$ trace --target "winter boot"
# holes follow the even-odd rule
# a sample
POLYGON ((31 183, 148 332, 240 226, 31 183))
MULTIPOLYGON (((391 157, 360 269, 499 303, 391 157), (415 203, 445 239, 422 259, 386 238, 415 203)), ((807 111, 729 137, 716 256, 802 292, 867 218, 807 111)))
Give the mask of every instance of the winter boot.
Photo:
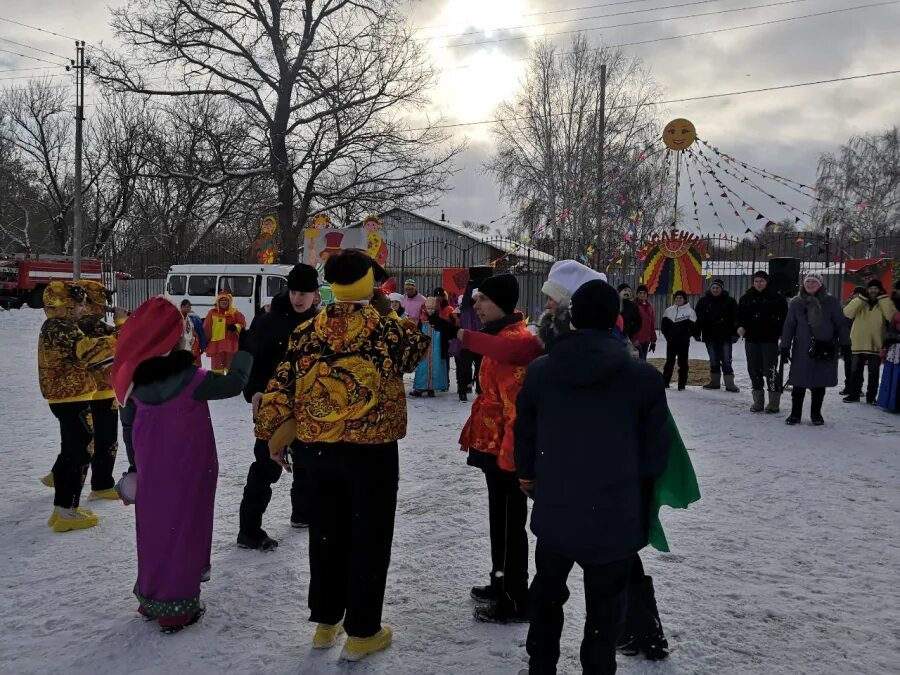
POLYGON ((257 536, 249 535, 243 532, 239 532, 237 539, 237 544, 239 548, 266 551, 274 551, 278 546, 278 541, 269 537, 264 530, 257 536))
POLYGON ((710 382, 702 387, 703 389, 710 390, 716 390, 720 389, 721 381, 721 374, 717 372, 711 372, 710 377, 710 382))
POLYGON ((52 471, 45 476, 41 477, 40 482, 47 487, 51 488, 55 487, 54 477, 52 471))
POLYGON ((754 413, 762 412, 765 408, 765 392, 762 390, 752 390, 752 394, 753 402, 750 408, 751 412, 756 412, 754 413))
POLYGON ((119 500, 119 494, 115 487, 103 490, 92 490, 88 497, 88 501, 105 500, 119 500))
POLYGON ((667 643, 659 615, 651 576, 645 576, 639 582, 630 584, 625 628, 616 648, 625 655, 632 656, 643 653, 648 660, 663 660, 669 655, 667 643))
POLYGON ((795 425, 800 423, 802 414, 802 409, 805 396, 805 390, 795 388, 792 392, 792 401, 791 412, 785 423, 789 425, 795 425))
POLYGON ((316 630, 313 640, 313 649, 329 649, 336 643, 337 637, 344 632, 342 621, 334 625, 322 624, 318 624, 316 630))
POLYGON ((88 514, 74 508, 68 509, 56 506, 54 512, 56 516, 51 526, 54 531, 60 533, 75 530, 87 529, 96 526, 99 522, 99 517, 92 513, 88 514))
POLYGON ((528 613, 528 595, 527 591, 517 595, 515 599, 505 592, 500 598, 489 603, 476 605, 473 613, 476 620, 480 622, 505 624, 510 623, 525 623, 529 622, 528 613))
POLYGON ((458 396, 460 401, 463 402, 467 402, 467 392, 464 390, 458 392, 458 396))
POLYGON ((825 394, 825 388, 820 389, 811 390, 811 421, 814 426, 821 426, 825 424, 821 412, 825 394))
POLYGON ((768 392, 768 404, 765 409, 766 413, 780 413, 780 406, 781 392, 768 392))
POLYGON ((384 625, 381 630, 371 637, 363 638, 349 636, 341 653, 340 658, 344 660, 353 662, 361 660, 372 654, 385 649, 391 645, 392 641, 392 629, 384 625))
POLYGON ((490 584, 485 586, 477 586, 472 588, 470 592, 471 597, 478 602, 483 602, 487 603, 499 600, 503 593, 502 575, 499 577, 492 574, 490 584))
POLYGON ((724 374, 725 388, 727 392, 737 393, 741 390, 735 385, 734 378, 734 373, 730 374, 724 374))

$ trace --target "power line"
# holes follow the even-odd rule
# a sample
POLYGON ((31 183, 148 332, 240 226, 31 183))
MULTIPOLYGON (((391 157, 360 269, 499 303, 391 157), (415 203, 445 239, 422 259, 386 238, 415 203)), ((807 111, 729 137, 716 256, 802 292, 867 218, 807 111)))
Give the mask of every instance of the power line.
POLYGON ((4 69, 0 69, 0 73, 13 72, 18 72, 40 70, 46 70, 46 67, 41 67, 19 68, 4 69))
POLYGON ((21 47, 35 51, 41 53, 58 57, 66 60, 67 57, 58 54, 54 52, 49 51, 26 44, 14 41, 7 38, 0 37, 0 41, 12 44, 21 47))
MULTIPOLYGON (((668 9, 721 2, 724 0, 693 0, 690 2, 635 10, 631 10, 591 16, 563 19, 547 22, 534 24, 514 26, 509 26, 492 29, 492 31, 513 30, 532 28, 605 18, 634 14, 651 12, 668 9)), ((462 33, 433 36, 418 38, 421 40, 431 40, 481 34, 486 31, 479 30, 462 33)))
MULTIPOLYGON (((813 0, 783 0, 779 2, 699 13, 674 17, 670 17, 615 24, 541 34, 539 37, 546 37, 614 28, 627 27, 703 17, 766 8, 789 5, 812 1, 813 0)), ((532 36, 525 36, 501 38, 449 45, 447 47, 462 47, 530 39, 532 36)))
POLYGON ((53 62, 45 59, 9 50, 0 48, 0 52, 11 54, 24 58, 30 59, 32 60, 50 64, 56 66, 60 66, 64 65, 57 62, 53 62))
MULTIPOLYGON (((863 79, 891 75, 900 74, 900 69, 894 70, 828 79, 746 90, 658 101, 650 103, 632 104, 609 107, 607 110, 613 110, 637 108, 646 105, 663 105, 713 99, 783 90, 832 83, 863 79)), ((509 118, 485 120, 475 122, 457 123, 426 128, 415 128, 408 131, 423 131, 427 129, 445 129, 536 119, 535 117, 522 116, 509 118)), ((563 112, 561 113, 551 113, 549 117, 563 117, 577 113, 563 112)))
POLYGON ((4 77, 0 78, 0 81, 17 80, 28 80, 38 78, 48 77, 49 78, 65 76, 69 74, 64 72, 65 73, 52 74, 48 72, 36 75, 26 76, 4 77))
POLYGON ((44 33, 63 38, 72 40, 76 40, 76 38, 44 29, 21 22, 0 16, 0 21, 24 27, 44 33))
MULTIPOLYGON (((606 45, 602 47, 589 50, 596 52, 604 49, 648 44, 679 39, 703 36, 745 29, 779 24, 811 18, 856 11, 864 9, 900 4, 900 0, 888 0, 888 1, 801 15, 741 25, 691 33, 630 42, 606 45)), ((473 64, 448 67, 443 70, 463 69, 475 67, 473 64)), ((509 62, 525 62, 531 60, 527 57, 518 59, 510 59, 509 62)), ((563 55, 569 54, 572 52, 564 52, 563 55)))

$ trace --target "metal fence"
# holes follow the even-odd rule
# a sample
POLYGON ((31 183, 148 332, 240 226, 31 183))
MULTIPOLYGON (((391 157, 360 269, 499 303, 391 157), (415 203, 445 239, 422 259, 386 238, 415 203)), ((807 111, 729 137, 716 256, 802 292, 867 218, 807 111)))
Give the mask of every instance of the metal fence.
MULTIPOLYGON (((536 315, 545 301, 540 291, 555 260, 574 259, 606 273, 611 284, 628 283, 634 288, 640 285, 645 263, 642 256, 643 242, 633 241, 601 245, 560 236, 540 238, 524 243, 501 237, 467 237, 451 232, 446 236, 421 239, 402 245, 388 244, 387 271, 402 285, 403 280, 413 277, 424 294, 443 284, 443 269, 491 266, 496 273, 507 272, 516 276, 520 285, 520 306, 527 314, 536 315)), ((701 240, 707 255, 702 264, 705 287, 712 278, 722 279, 731 295, 740 296, 750 287, 753 271, 767 268, 773 258, 796 258, 803 272, 813 270, 824 274, 829 292, 840 296, 846 260, 865 258, 890 258, 900 261, 900 233, 864 240, 835 238, 827 231, 823 233, 768 233, 742 238, 723 234, 706 236, 701 240)), ((104 259, 104 268, 116 281, 120 303, 129 308, 164 290, 164 281, 170 265, 186 263, 232 264, 253 262, 249 240, 244 236, 220 234, 184 253, 162 245, 144 246, 112 242, 104 259)), ((651 297, 658 316, 671 301, 671 297, 651 297)), ((899 262, 894 275, 900 275, 899 262)))

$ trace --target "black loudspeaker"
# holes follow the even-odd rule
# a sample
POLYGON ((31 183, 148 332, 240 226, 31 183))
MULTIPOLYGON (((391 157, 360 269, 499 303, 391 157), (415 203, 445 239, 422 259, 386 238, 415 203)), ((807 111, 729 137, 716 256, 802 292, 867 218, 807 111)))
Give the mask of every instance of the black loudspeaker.
POLYGON ((477 266, 469 268, 469 279, 477 285, 486 279, 492 276, 494 271, 492 267, 488 266, 477 266))
POLYGON ((787 298, 794 297, 799 293, 800 275, 801 264, 799 259, 790 257, 777 257, 769 260, 768 275, 769 273, 769 286, 774 290, 787 298))

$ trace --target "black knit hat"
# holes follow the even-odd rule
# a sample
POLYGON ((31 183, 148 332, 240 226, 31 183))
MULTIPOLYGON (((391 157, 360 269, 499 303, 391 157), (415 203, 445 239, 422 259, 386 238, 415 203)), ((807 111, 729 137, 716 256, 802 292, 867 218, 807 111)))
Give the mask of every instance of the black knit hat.
POLYGON ((712 280, 710 287, 714 285, 718 285, 724 290, 725 286, 724 282, 721 278, 717 278, 712 280))
POLYGON ((876 287, 878 288, 880 292, 884 293, 885 291, 884 287, 881 281, 877 278, 872 278, 867 284, 867 288, 876 287))
POLYGON ((753 279, 755 279, 759 278, 764 280, 769 281, 769 276, 767 272, 762 270, 757 270, 753 275, 753 279))
POLYGON ((642 292, 647 293, 649 296, 649 290, 647 286, 642 284, 638 286, 636 290, 636 294, 638 294, 642 292))
POLYGON ((288 276, 287 286, 290 291, 301 292, 313 292, 319 289, 318 274, 315 268, 307 264, 299 263, 293 267, 288 276))
POLYGON ((616 291, 608 284, 600 280, 592 280, 579 287, 572 296, 570 306, 571 324, 577 329, 611 330, 615 324, 619 313, 619 306, 620 300, 616 291))
POLYGON ((683 297, 686 302, 688 299, 687 293, 683 290, 679 290, 674 292, 673 297, 673 301, 675 297, 683 297))
POLYGON ((478 292, 484 295, 494 303, 507 314, 512 314, 515 310, 519 297, 519 288, 518 283, 515 277, 509 274, 504 274, 490 277, 481 282, 478 288, 478 292))
POLYGON ((620 283, 622 284, 619 284, 616 290, 620 292, 624 289, 630 289, 631 288, 629 284, 625 283, 620 283))

